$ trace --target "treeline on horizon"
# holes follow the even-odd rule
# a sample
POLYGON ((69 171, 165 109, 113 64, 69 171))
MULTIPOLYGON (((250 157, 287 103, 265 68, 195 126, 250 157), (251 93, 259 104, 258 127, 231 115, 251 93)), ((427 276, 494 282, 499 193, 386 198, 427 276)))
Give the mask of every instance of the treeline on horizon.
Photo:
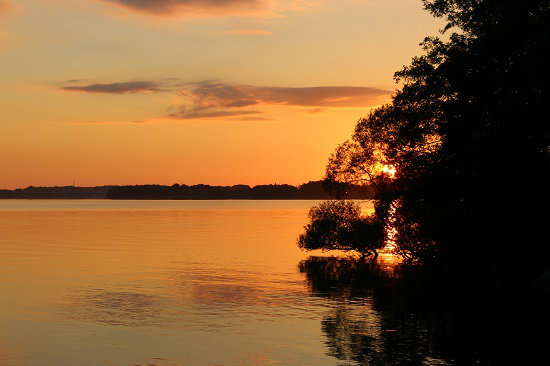
MULTIPOLYGON (((247 199, 329 199, 335 197, 330 192, 335 190, 325 186, 322 181, 312 181, 298 186, 283 184, 276 184, 251 186, 242 184, 229 186, 214 186, 202 184, 195 185, 175 184, 170 186, 162 185, 101 186, 89 187, 62 186, 58 187, 36 187, 32 186, 13 190, 0 190, 0 199, 122 199, 153 200, 157 199, 168 200, 182 200, 247 199)), ((361 187, 349 184, 338 188, 340 192, 345 192, 347 198, 356 199, 369 199, 373 197, 374 193, 371 187, 361 187)))

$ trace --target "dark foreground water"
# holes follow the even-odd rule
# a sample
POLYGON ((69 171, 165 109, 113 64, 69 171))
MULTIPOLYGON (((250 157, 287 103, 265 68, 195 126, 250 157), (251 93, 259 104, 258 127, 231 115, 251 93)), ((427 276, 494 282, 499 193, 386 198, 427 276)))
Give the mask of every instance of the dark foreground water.
MULTIPOLYGON (((74 201, 68 200, 26 201, 0 201, 0 366, 203 365, 486 365, 513 363, 519 358, 528 361, 540 346, 528 327, 519 329, 516 324, 533 321, 522 307, 501 314, 494 304, 467 293, 457 297, 466 301, 459 304, 435 292, 416 276, 394 270, 392 256, 384 256, 375 265, 351 258, 336 258, 301 252, 295 244, 314 201, 74 201), (500 337, 503 328, 517 349, 513 350, 500 337)), ((517 298, 518 293, 510 293, 510 300, 517 298)))

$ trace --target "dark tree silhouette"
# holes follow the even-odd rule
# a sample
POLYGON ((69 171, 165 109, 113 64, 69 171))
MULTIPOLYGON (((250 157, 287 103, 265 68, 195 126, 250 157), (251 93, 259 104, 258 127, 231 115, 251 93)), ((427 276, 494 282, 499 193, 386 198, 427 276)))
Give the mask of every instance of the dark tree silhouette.
POLYGON ((320 249, 327 250, 357 251, 364 256, 372 254, 377 256, 377 250, 385 246, 385 237, 386 237, 383 223, 377 220, 372 216, 361 216, 361 207, 356 203, 348 201, 327 201, 309 210, 309 215, 310 223, 306 227, 306 232, 299 237, 298 242, 299 247, 308 250, 320 249))
POLYGON ((484 271, 490 277, 501 277, 505 271, 510 279, 531 279, 549 270, 550 216, 547 208, 550 203, 550 122, 548 110, 550 76, 550 0, 432 0, 424 2, 425 8, 435 16, 447 19, 446 40, 435 37, 426 38, 422 44, 425 53, 413 59, 411 64, 394 75, 403 84, 390 103, 360 120, 351 139, 340 146, 328 161, 326 181, 340 183, 369 184, 376 188, 376 211, 374 220, 396 228, 396 249, 402 255, 426 263, 441 264, 452 272, 467 265, 470 271, 484 271), (383 167, 395 167, 395 177, 389 177, 383 167))

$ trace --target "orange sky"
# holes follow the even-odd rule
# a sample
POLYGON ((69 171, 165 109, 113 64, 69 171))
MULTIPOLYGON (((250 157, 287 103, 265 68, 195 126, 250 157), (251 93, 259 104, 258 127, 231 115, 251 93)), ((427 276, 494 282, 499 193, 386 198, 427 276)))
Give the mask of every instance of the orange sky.
POLYGON ((321 178, 329 153, 350 135, 357 119, 366 115, 371 108, 387 102, 395 87, 392 74, 420 52, 418 44, 426 35, 435 34, 441 24, 421 8, 421 0, 285 0, 236 0, 206 2, 197 0, 51 0, 0 0, 0 152, 0 188, 13 188, 31 185, 79 185, 171 183, 245 184, 284 183, 297 184, 321 178))

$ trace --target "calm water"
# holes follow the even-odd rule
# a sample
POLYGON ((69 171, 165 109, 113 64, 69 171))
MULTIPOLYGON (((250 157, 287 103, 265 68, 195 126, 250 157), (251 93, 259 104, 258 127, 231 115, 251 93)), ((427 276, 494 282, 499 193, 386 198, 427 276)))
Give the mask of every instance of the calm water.
POLYGON ((144 364, 167 365, 334 365, 338 360, 328 355, 321 327, 322 316, 334 305, 331 300, 312 296, 296 265, 310 254, 300 252, 295 243, 313 201, 203 201, 3 200, 0 206, 0 365, 127 365, 144 364))
MULTIPOLYGON (((477 303, 474 312, 460 311, 458 318, 445 311, 441 299, 422 293, 424 287, 395 280, 389 268, 391 257, 372 265, 354 259, 324 257, 317 253, 303 253, 296 247, 296 239, 307 220, 307 212, 315 201, 194 201, 0 200, 0 366, 203 365, 493 365, 485 347, 493 337, 484 332, 486 319, 477 303)), ((525 335, 501 332, 509 339, 525 335)), ((507 312, 507 322, 516 315, 507 312)), ((495 341, 497 353, 502 344, 495 341)))

